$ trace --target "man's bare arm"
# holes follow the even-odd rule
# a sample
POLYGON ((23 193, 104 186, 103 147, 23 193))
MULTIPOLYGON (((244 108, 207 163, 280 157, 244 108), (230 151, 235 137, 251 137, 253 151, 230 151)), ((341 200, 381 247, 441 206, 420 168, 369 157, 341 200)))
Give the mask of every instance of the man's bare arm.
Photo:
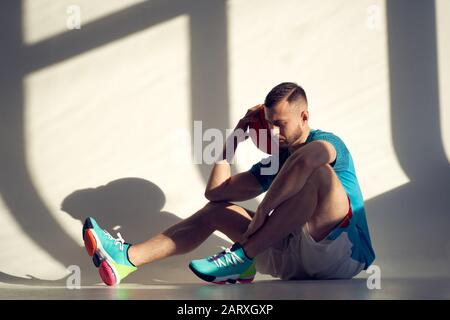
MULTIPOLYGON (((257 179, 249 172, 243 172, 227 178, 220 184, 218 186, 211 188, 207 188, 205 195, 206 198, 211 201, 242 201, 254 198, 263 192, 263 191, 257 179)), ((229 171, 229 164, 216 164, 213 170, 222 171, 229 171)), ((213 172, 210 176, 214 176, 213 172)))
MULTIPOLYGON (((263 191, 257 179, 250 172, 244 172, 231 176, 231 168, 230 163, 232 162, 238 143, 244 140, 232 135, 227 140, 222 152, 221 156, 215 164, 211 172, 205 192, 205 197, 211 201, 242 201, 251 199, 262 193, 263 191)), ((243 133, 246 131, 250 122, 253 121, 257 110, 262 107, 262 105, 258 105, 248 110, 247 114, 240 120, 234 131, 235 132, 240 129, 243 133)))

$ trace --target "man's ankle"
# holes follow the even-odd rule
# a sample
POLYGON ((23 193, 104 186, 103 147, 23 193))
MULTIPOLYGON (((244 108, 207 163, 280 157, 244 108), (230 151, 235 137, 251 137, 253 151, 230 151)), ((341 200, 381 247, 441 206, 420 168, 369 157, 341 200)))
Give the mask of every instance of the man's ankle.
POLYGON ((130 263, 131 264, 135 267, 138 267, 139 264, 135 260, 135 250, 136 248, 131 244, 130 244, 127 250, 126 255, 127 253, 127 258, 130 263))
POLYGON ((241 244, 242 249, 244 253, 249 260, 253 260, 254 259, 254 255, 250 252, 249 253, 249 249, 248 249, 245 244, 241 244))

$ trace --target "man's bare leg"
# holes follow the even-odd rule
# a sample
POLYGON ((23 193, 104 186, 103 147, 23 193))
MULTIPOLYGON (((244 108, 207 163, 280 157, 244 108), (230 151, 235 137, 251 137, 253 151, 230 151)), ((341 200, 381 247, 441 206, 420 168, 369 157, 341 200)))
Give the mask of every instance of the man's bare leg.
POLYGON ((159 234, 144 242, 137 244, 131 246, 128 253, 130 261, 135 265, 138 266, 171 256, 180 254, 184 254, 193 250, 206 240, 216 230, 223 232, 234 242, 241 242, 244 240, 243 236, 250 222, 254 212, 231 203, 221 202, 209 202, 207 205, 188 218, 178 223, 159 234))
POLYGON ((235 242, 240 242, 244 244, 244 249, 249 257, 254 257, 258 254, 283 238, 296 229, 301 228, 307 221, 313 238, 318 241, 324 237, 344 218, 348 211, 348 202, 345 190, 331 167, 327 165, 315 170, 302 190, 296 195, 282 203, 272 214, 262 228, 248 239, 242 238, 255 212, 230 203, 221 202, 215 203, 211 202, 190 217, 171 227, 165 231, 146 241, 132 246, 129 251, 129 259, 137 266, 148 263, 167 257, 192 251, 202 243, 216 230, 221 231, 235 242))
POLYGON ((307 221, 311 236, 317 241, 322 240, 345 216, 348 212, 349 208, 347 196, 345 190, 339 180, 334 171, 328 164, 315 170, 299 193, 285 201, 277 208, 273 212, 262 227, 249 238, 243 245, 244 249, 248 256, 253 257, 265 250, 285 237, 295 230, 299 230, 307 221))

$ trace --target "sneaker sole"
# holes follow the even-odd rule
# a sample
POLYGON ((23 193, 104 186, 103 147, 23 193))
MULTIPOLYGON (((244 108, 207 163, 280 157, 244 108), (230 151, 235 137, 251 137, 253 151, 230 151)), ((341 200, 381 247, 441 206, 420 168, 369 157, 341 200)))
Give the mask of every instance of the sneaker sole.
POLYGON ((87 218, 83 226, 83 238, 86 251, 88 255, 92 257, 93 262, 98 271, 101 278, 104 283, 109 286, 113 286, 120 283, 120 278, 116 269, 112 264, 113 259, 109 255, 103 248, 100 241, 97 236, 93 228, 92 222, 87 218))
POLYGON ((208 282, 221 285, 228 284, 226 283, 234 284, 238 282, 242 284, 247 284, 251 283, 254 279, 254 277, 246 279, 243 279, 238 276, 240 275, 232 276, 228 279, 224 279, 216 280, 217 278, 213 276, 204 274, 193 268, 191 264, 189 264, 189 267, 194 274, 201 279, 207 282, 208 282))

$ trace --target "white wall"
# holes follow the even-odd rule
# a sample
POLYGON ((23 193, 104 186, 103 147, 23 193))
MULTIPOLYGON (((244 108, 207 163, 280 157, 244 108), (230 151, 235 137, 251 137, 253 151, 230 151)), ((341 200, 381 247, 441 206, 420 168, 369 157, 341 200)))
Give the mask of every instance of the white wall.
MULTIPOLYGON (((379 265, 388 277, 445 275, 449 265, 450 243, 448 236, 435 237, 428 234, 449 221, 441 215, 450 211, 449 201, 442 201, 437 207, 439 219, 433 220, 433 198, 420 180, 412 182, 399 161, 393 140, 390 72, 386 4, 382 0, 264 1, 227 1, 226 20, 217 22, 203 1, 113 1, 74 1, 26 0, 21 8, 14 4, 1 19, 12 28, 2 33, 2 41, 10 45, 1 63, 6 72, 1 78, 2 134, 2 200, 0 207, 2 253, 0 257, 0 281, 19 282, 28 274, 44 279, 55 280, 64 277, 68 264, 77 264, 95 280, 81 248, 81 220, 88 215, 99 216, 107 227, 122 226, 121 234, 129 241, 138 241, 191 214, 205 203, 203 192, 208 167, 173 161, 180 149, 185 158, 190 143, 179 140, 182 133, 190 132, 193 119, 218 124, 220 129, 231 128, 248 108, 262 102, 266 93, 281 81, 296 81, 305 88, 310 102, 311 126, 336 133, 345 141, 353 156, 364 196, 368 203, 368 217, 379 265), (411 197, 427 206, 431 223, 415 240, 432 237, 428 245, 442 244, 439 258, 426 256, 426 251, 436 249, 412 243, 408 229, 393 228, 386 208, 416 212, 408 222, 420 231, 421 218, 416 205, 399 206, 411 197), (79 4, 82 15, 82 30, 66 30, 67 5, 79 4), (203 38, 214 39, 215 29, 228 40, 209 45, 203 38), (395 191, 411 189, 397 198, 395 191)), ((450 98, 445 90, 450 82, 449 53, 449 1, 438 0, 436 4, 441 138, 447 161, 450 150, 450 98)), ((176 281, 193 280, 185 266, 189 258, 173 258, 146 270, 136 281, 154 280, 176 281), (167 277, 168 267, 178 276, 167 277)), ((240 147, 239 170, 246 170, 263 155, 248 142, 240 147)), ((193 256, 211 253, 224 241, 219 234, 193 256)), ((208 4, 219 18, 226 15, 221 1, 208 4)), ((245 203, 254 210, 257 202, 245 203)), ((449 186, 447 179, 440 185, 449 186)))

